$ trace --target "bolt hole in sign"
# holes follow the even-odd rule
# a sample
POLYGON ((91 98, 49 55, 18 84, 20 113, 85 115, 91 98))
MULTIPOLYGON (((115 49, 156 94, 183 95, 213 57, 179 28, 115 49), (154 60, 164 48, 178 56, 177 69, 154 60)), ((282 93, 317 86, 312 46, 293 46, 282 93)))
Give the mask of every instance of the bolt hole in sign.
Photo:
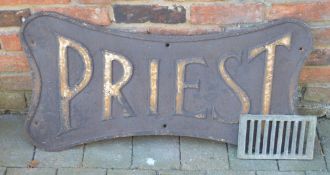
POLYGON ((33 15, 26 20, 21 30, 21 39, 32 70, 33 80, 33 94, 26 124, 26 128, 34 144, 38 147, 50 151, 57 151, 85 143, 120 137, 154 135, 167 135, 184 136, 208 139, 237 144, 239 114, 295 114, 294 106, 297 100, 297 83, 300 70, 312 47, 310 30, 303 22, 296 20, 280 20, 267 23, 254 28, 230 32, 191 36, 167 36, 124 32, 88 24, 56 13, 42 12, 33 15))

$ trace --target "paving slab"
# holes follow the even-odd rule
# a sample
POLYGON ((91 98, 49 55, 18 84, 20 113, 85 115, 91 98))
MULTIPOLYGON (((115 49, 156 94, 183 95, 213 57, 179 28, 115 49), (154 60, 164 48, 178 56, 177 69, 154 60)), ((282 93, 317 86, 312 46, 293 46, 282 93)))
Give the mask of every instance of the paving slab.
POLYGON ((38 149, 36 151, 35 158, 39 163, 38 167, 52 167, 56 168, 61 167, 80 167, 82 164, 83 150, 83 146, 80 146, 66 150, 58 152, 48 152, 38 149))
MULTIPOLYGON (((330 161, 330 134, 329 136, 330 130, 330 120, 328 119, 318 119, 318 131, 320 140, 323 150, 325 158, 329 165, 330 161)), ((330 169, 330 167, 328 164, 328 169, 330 169)))
POLYGON ((179 169, 180 167, 179 139, 178 137, 162 136, 150 136, 146 137, 133 137, 133 168, 146 169, 179 169))
POLYGON ((270 171, 274 170, 278 170, 277 164, 276 160, 248 160, 238 159, 237 156, 237 146, 231 145, 232 144, 227 144, 228 146, 228 152, 230 167, 230 169, 235 170, 249 171, 260 170, 266 170, 270 171))
POLYGON ((270 171, 259 171, 258 170, 257 175, 305 175, 305 172, 301 171, 294 171, 286 172, 270 171))
POLYGON ((207 171, 207 175, 255 175, 255 172, 253 171, 235 171, 227 170, 229 171, 225 170, 209 170, 211 171, 207 171))
POLYGON ((58 172, 57 175, 106 175, 106 169, 88 168, 60 168, 59 170, 58 168, 58 172))
POLYGON ((25 133, 24 126, 24 121, 23 116, 5 115, 0 117, 0 166, 7 167, 5 166, 12 167, 27 167, 28 162, 32 160, 34 148, 30 142, 28 137, 25 133))
POLYGON ((156 171, 152 170, 114 170, 110 169, 107 171, 107 175, 157 175, 156 171))
POLYGON ((160 170, 162 171, 158 171, 158 175, 206 175, 206 171, 193 171, 183 170, 185 171, 179 170, 160 170))
POLYGON ((330 175, 330 172, 322 171, 308 171, 307 170, 306 175, 330 175))
POLYGON ((55 175, 56 173, 56 169, 54 168, 8 168, 7 171, 6 175, 55 175))
POLYGON ((0 167, 0 175, 5 175, 6 171, 6 167, 0 167))
POLYGON ((222 170, 230 168, 229 167, 228 157, 226 144, 218 142, 201 139, 191 138, 185 137, 181 137, 180 142, 181 157, 182 169, 193 170, 204 170, 218 169, 222 170))
POLYGON ((83 164, 84 167, 88 167, 109 168, 128 168, 131 166, 132 144, 132 138, 130 137, 128 138, 123 138, 115 139, 108 141, 99 142, 91 144, 87 144, 85 147, 84 157, 83 164))
POLYGON ((314 155, 314 159, 312 160, 280 160, 278 161, 279 169, 282 171, 296 171, 315 170, 319 171, 326 170, 327 170, 326 165, 322 152, 320 143, 318 139, 316 139, 315 144, 314 155))

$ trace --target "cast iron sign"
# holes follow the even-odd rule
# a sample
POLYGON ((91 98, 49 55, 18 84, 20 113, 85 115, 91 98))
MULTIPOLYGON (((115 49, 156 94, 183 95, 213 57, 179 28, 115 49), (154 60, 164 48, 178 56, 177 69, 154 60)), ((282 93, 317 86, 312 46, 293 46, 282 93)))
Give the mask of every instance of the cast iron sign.
POLYGON ((33 97, 26 124, 27 130, 36 146, 52 151, 60 150, 84 143, 119 137, 147 135, 170 135, 195 137, 215 140, 237 144, 238 122, 240 114, 294 114, 298 76, 304 60, 310 52, 312 45, 310 32, 304 23, 294 20, 279 20, 255 28, 225 33, 191 36, 166 36, 130 33, 95 26, 57 14, 44 12, 30 17, 23 26, 21 36, 25 51, 29 58, 33 76, 33 97))

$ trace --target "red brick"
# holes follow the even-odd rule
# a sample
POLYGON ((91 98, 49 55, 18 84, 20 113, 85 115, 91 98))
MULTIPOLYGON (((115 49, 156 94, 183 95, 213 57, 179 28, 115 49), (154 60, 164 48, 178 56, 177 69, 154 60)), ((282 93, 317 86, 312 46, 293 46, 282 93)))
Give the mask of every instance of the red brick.
POLYGON ((259 22, 263 20, 264 16, 264 12, 265 8, 263 4, 259 3, 243 3, 241 4, 233 4, 213 5, 215 4, 209 5, 193 5, 191 8, 190 21, 194 24, 223 24, 244 23, 248 23, 259 22))
POLYGON ((10 90, 11 91, 31 90, 32 88, 32 79, 30 73, 22 73, 18 74, 13 74, 9 75, 5 74, 0 74, 0 91, 10 90))
POLYGON ((80 3, 87 4, 110 4, 111 0, 79 0, 78 2, 80 3))
POLYGON ((0 0, 0 5, 19 5, 24 4, 28 5, 45 4, 65 4, 70 2, 70 0, 0 0))
POLYGON ((330 28, 322 28, 318 29, 313 29, 312 31, 313 37, 313 41, 315 46, 330 46, 330 28))
POLYGON ((0 38, 1 48, 2 50, 11 51, 21 51, 22 49, 20 41, 19 34, 15 33, 11 34, 0 34, 0 38))
POLYGON ((308 21, 318 21, 329 20, 330 18, 330 2, 305 2, 307 3, 301 2, 303 3, 298 3, 278 4, 274 4, 267 10, 266 14, 266 18, 269 19, 278 19, 287 17, 300 19, 308 21))
POLYGON ((78 19, 84 20, 88 22, 93 24, 104 25, 109 25, 110 23, 110 19, 108 14, 108 10, 107 8, 99 7, 66 7, 62 8, 58 7, 60 8, 40 8, 34 9, 34 12, 43 11, 49 11, 61 13, 78 19))
POLYGON ((314 65, 312 66, 319 65, 330 65, 330 49, 315 49, 310 55, 308 59, 306 60, 305 65, 314 65))
POLYGON ((303 68, 300 74, 300 83, 329 83, 330 81, 330 66, 307 66, 303 68))
POLYGON ((307 101, 299 101, 299 103, 296 108, 297 110, 297 114, 302 115, 307 115, 324 116, 329 116, 329 109, 325 108, 325 106, 326 105, 313 102, 307 101))
POLYGON ((221 2, 222 1, 222 2, 226 0, 165 0, 165 1, 174 2, 194 2, 192 3, 197 2, 221 2))
POLYGON ((30 71, 30 70, 27 58, 24 55, 20 54, 18 55, 0 55, 0 72, 26 72, 30 71))
POLYGON ((5 92, 1 91, 0 94, 0 111, 5 111, 16 112, 25 110, 27 105, 26 104, 25 95, 24 97, 24 92, 15 92, 9 91, 11 92, 5 92))
POLYGON ((325 103, 330 104, 330 88, 322 87, 307 87, 304 94, 303 100, 308 101, 316 102, 321 103, 325 103))
POLYGON ((0 13, 0 27, 20 26, 22 23, 22 18, 26 18, 26 17, 30 16, 30 10, 28 9, 22 9, 20 10, 1 10, 0 13))

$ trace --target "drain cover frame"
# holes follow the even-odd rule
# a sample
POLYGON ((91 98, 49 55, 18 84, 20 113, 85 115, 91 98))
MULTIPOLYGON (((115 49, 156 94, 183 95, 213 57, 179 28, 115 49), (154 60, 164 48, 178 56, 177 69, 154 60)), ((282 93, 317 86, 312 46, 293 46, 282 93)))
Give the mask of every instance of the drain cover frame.
POLYGON ((317 116, 288 115, 258 115, 244 114, 240 116, 239 127, 238 144, 237 157, 241 159, 313 159, 315 138, 316 134, 317 116), (303 136, 303 140, 299 139, 303 136), (263 141, 267 139, 267 143, 263 141), (281 151, 277 151, 279 147, 281 151), (293 154, 291 150, 295 150, 293 154), (291 144, 295 142, 297 144, 291 144))

